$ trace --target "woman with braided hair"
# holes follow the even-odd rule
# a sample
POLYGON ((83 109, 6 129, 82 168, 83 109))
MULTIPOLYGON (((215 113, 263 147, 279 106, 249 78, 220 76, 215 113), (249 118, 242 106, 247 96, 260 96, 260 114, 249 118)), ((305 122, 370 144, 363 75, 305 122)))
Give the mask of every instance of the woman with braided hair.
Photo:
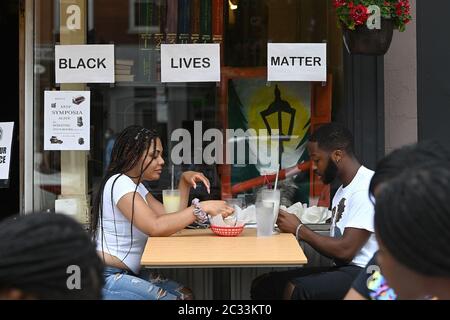
POLYGON ((64 215, 38 212, 30 214, 14 216, 0 223, 0 299, 100 299, 103 285, 103 265, 87 232, 73 219, 64 215))
MULTIPOLYGON (((442 162, 448 162, 450 167, 450 150, 440 143, 436 141, 430 140, 408 145, 395 150, 379 161, 376 167, 375 173, 371 180, 369 188, 369 195, 374 203, 383 186, 406 170, 422 166, 427 163, 442 162)), ((364 269, 355 280, 345 298, 347 300, 393 300, 397 299, 397 295, 393 289, 389 286, 380 270, 377 260, 377 253, 376 253, 364 269)))
POLYGON ((221 214, 227 216, 234 212, 224 201, 199 201, 195 198, 192 205, 188 207, 189 189, 199 183, 203 183, 209 192, 210 182, 202 173, 189 171, 183 173, 179 182, 180 198, 180 211, 166 215, 163 205, 151 195, 142 183, 144 181, 154 181, 159 179, 164 165, 162 143, 156 132, 136 125, 127 128, 117 136, 111 155, 111 161, 94 202, 91 218, 91 230, 97 243, 97 249, 105 264, 105 286, 103 290, 105 299, 117 299, 168 300, 192 298, 192 292, 174 281, 166 279, 154 273, 150 276, 140 273, 140 261, 148 236, 169 236, 195 222, 203 223, 207 221, 209 215, 221 214))
POLYGON ((389 182, 382 188, 377 196, 375 211, 375 230, 380 249, 377 258, 383 273, 389 284, 396 292, 401 299, 420 299, 425 298, 450 299, 450 167, 448 162, 443 161, 425 166, 408 170, 389 182))

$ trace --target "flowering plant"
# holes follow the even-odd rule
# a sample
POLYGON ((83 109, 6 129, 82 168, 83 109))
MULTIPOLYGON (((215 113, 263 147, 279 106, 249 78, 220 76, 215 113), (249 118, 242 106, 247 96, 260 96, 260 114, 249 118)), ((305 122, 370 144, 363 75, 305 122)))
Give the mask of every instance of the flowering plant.
POLYGON ((379 7, 379 12, 381 17, 387 19, 392 19, 395 26, 399 31, 405 31, 405 25, 411 20, 409 0, 333 0, 333 4, 335 8, 339 20, 343 25, 349 29, 354 30, 357 26, 365 24, 374 12, 370 12, 369 7, 374 5, 379 7))

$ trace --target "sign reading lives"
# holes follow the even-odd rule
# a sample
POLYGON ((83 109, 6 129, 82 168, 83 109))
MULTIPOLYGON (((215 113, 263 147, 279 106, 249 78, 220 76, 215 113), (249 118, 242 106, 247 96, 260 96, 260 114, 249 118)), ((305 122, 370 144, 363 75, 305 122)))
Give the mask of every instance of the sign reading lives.
POLYGON ((220 44, 161 44, 161 82, 220 82, 220 44))
POLYGON ((0 180, 9 180, 9 173, 11 154, 11 150, 12 138, 13 134, 14 122, 0 122, 0 180))
POLYGON ((268 43, 268 81, 326 81, 327 71, 326 43, 305 43, 301 44, 283 43, 268 43))
POLYGON ((55 61, 56 83, 114 83, 114 45, 55 45, 55 61))
POLYGON ((44 91, 44 150, 90 150, 90 91, 44 91))

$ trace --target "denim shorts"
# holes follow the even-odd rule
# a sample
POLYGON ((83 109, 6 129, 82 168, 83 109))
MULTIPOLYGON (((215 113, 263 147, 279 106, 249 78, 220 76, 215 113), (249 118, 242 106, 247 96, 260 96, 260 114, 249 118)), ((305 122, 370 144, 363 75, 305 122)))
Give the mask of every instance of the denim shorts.
POLYGON ((144 271, 138 276, 127 270, 106 266, 104 272, 105 284, 102 291, 104 300, 183 300, 192 298, 191 291, 182 285, 172 280, 164 278, 161 274, 148 271, 144 271))

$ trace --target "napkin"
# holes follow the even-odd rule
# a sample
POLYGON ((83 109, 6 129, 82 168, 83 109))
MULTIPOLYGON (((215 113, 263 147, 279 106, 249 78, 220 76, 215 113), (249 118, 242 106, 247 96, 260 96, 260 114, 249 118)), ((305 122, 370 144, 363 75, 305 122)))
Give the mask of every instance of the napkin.
POLYGON ((282 205, 279 208, 289 213, 294 214, 305 224, 319 224, 324 223, 331 217, 332 213, 328 208, 324 207, 320 207, 316 206, 306 207, 306 204, 302 204, 298 202, 288 208, 282 205))
POLYGON ((256 209, 255 205, 251 205, 243 209, 238 210, 237 214, 239 222, 240 221, 244 221, 244 222, 247 226, 252 225, 256 225, 256 209))
POLYGON ((245 223, 244 221, 240 220, 236 214, 234 214, 225 218, 222 218, 224 217, 220 214, 210 218, 210 224, 215 226, 224 227, 239 227, 244 225, 245 223))

